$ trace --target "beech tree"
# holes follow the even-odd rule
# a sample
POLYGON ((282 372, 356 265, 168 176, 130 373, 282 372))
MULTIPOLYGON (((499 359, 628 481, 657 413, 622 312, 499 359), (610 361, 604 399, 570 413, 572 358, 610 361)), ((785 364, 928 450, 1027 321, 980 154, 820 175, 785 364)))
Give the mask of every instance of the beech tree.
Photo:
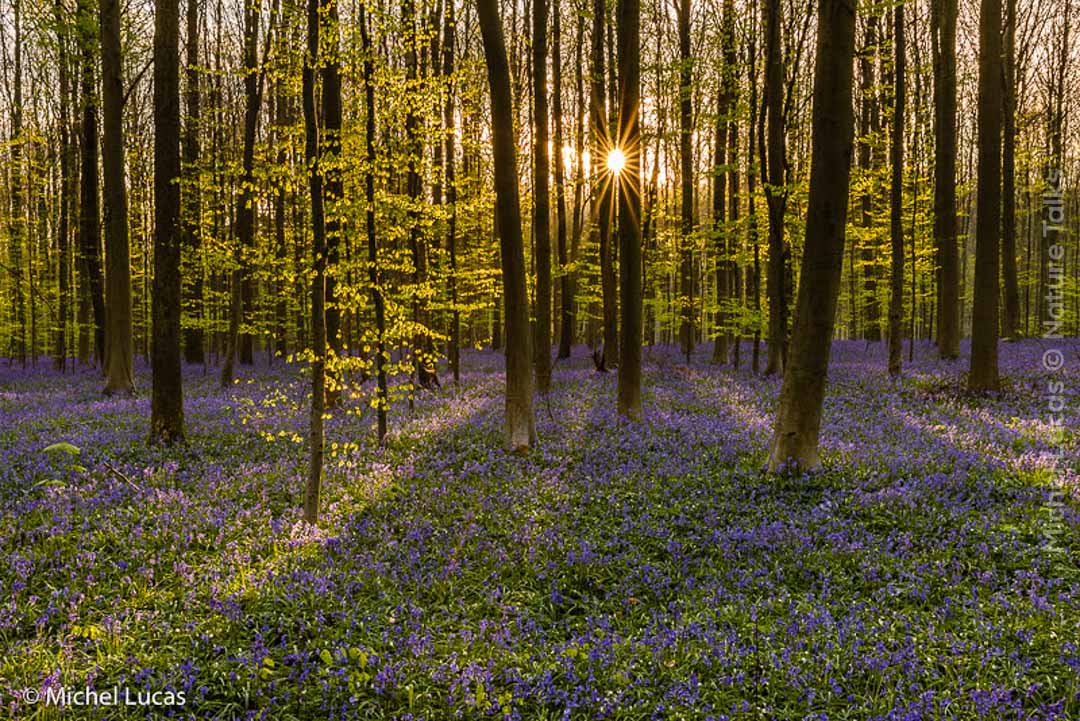
POLYGON ((153 372, 150 433, 151 439, 172 443, 183 439, 184 431, 180 336, 181 282, 180 274, 181 222, 181 192, 179 60, 179 0, 155 0, 154 69, 154 202, 155 219, 152 368, 153 372))
POLYGON ((535 441, 532 380, 530 369, 528 304, 525 283, 525 265, 523 245, 509 68, 497 0, 477 0, 478 18, 482 35, 491 99, 493 148, 496 192, 496 209, 500 246, 504 303, 506 322, 506 407, 505 426, 507 448, 516 453, 526 452, 535 441))
POLYGON ((852 106, 855 5, 847 0, 818 0, 818 39, 814 76, 811 172, 807 210, 805 252, 800 278, 790 358, 784 373, 780 402, 768 464, 771 473, 793 466, 804 471, 819 468, 818 442, 825 385, 841 275, 846 228, 854 120, 852 106))

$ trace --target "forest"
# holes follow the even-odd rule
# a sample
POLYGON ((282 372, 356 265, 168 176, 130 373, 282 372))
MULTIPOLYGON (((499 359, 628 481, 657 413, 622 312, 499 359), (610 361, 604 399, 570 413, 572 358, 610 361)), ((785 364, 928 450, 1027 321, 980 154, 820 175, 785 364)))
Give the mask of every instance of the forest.
POLYGON ((338 719, 1067 720, 1080 718, 1080 126, 1077 0, 48 0, 0 0, 0 717, 18 719, 338 719))

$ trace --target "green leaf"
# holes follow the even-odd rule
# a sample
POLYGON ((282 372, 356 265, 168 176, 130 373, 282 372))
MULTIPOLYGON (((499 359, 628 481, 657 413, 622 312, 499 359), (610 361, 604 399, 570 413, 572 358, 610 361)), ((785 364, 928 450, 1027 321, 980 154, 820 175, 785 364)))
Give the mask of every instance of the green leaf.
POLYGON ((81 452, 80 448, 66 442, 59 442, 50 445, 43 449, 43 453, 49 453, 62 452, 72 457, 78 456, 81 452))

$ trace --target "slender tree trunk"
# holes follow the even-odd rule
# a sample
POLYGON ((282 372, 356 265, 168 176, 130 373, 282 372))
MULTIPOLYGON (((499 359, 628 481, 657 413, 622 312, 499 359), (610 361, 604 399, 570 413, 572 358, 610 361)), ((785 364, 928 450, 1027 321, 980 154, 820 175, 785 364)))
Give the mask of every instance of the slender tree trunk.
POLYGON ((1002 336, 1010 340, 1019 334, 1019 290, 1016 254, 1016 238, 1017 230, 1015 177, 1016 173, 1015 152, 1017 130, 1016 125, 1017 81, 1015 37, 1016 33, 1016 0, 1006 0, 1004 47, 1003 121, 1004 125, 1002 156, 1002 199, 1001 268, 1003 284, 1003 299, 1002 336))
POLYGON ((105 215, 104 220, 106 256, 106 309, 105 394, 134 393, 133 363, 134 351, 132 332, 132 304, 128 226, 128 211, 125 175, 125 151, 123 125, 124 90, 122 82, 122 66, 120 0, 101 0, 100 11, 102 63, 103 136, 102 147, 104 202, 105 215))
MULTIPOLYGON (((898 3, 894 9, 894 27, 893 31, 894 61, 893 74, 894 82, 890 153, 891 151, 891 197, 890 220, 891 244, 891 273, 889 319, 888 363, 890 376, 900 376, 902 362, 903 318, 904 243, 903 222, 903 190, 904 134, 906 52, 903 3, 898 3)), ((913 305, 912 312, 914 317, 915 309, 913 305)))
POLYGON ((573 290, 570 276, 567 231, 567 210, 565 186, 565 165, 563 151, 565 141, 563 130, 561 28, 561 2, 553 0, 552 56, 554 119, 555 177, 557 257, 559 268, 559 321, 560 335, 557 357, 561 359, 569 358, 573 341, 573 290))
POLYGON ((614 187, 610 173, 606 172, 606 159, 613 146, 609 133, 606 104, 604 49, 605 9, 604 0, 594 0, 590 71, 591 77, 590 108, 591 159, 591 174, 600 178, 597 188, 597 199, 593 204, 594 229, 598 234, 600 262, 604 357, 607 363, 618 357, 618 344, 616 306, 616 287, 611 237, 611 225, 613 214, 614 187))
POLYGON ((451 325, 448 352, 448 360, 455 384, 460 382, 461 315, 459 304, 457 244, 457 206, 455 102, 456 83, 454 61, 457 22, 454 10, 454 0, 448 0, 446 6, 442 52, 442 71, 447 83, 443 115, 443 123, 446 135, 445 142, 445 161, 446 203, 449 207, 450 216, 447 231, 447 241, 450 276, 449 280, 451 300, 451 325))
MULTIPOLYGON (((203 276, 201 258, 201 193, 199 177, 200 148, 201 98, 199 63, 199 6, 200 0, 187 0, 186 15, 186 105, 187 115, 182 146, 182 166, 185 177, 182 196, 184 204, 183 245, 190 258, 186 266, 190 275, 190 302, 193 313, 197 318, 201 316, 203 308, 203 276)), ((189 363, 200 364, 205 361, 204 329, 194 324, 184 330, 184 344, 185 358, 189 363)))
POLYGON ((680 248, 679 252, 680 272, 680 340, 682 351, 688 364, 694 349, 694 289, 692 236, 694 221, 694 181, 692 148, 693 138, 693 60, 691 56, 690 29, 691 0, 678 0, 678 26, 680 73, 679 102, 681 205, 680 248))
POLYGON ((619 219, 618 228, 620 251, 621 326, 620 355, 618 374, 617 410, 620 415, 633 421, 642 420, 641 377, 642 303, 641 222, 641 167, 642 149, 639 114, 640 102, 640 0, 618 0, 617 12, 618 95, 619 99, 618 134, 626 159, 626 166, 618 176, 619 219))
POLYGON ((326 349, 325 286, 327 250, 324 208, 324 192, 320 153, 319 132, 316 115, 316 71, 320 58, 319 48, 320 30, 320 0, 307 0, 307 50, 302 75, 302 99, 305 133, 305 159, 308 166, 309 194, 311 206, 312 242, 314 276, 311 288, 311 322, 313 359, 312 366, 312 392, 309 423, 310 456, 303 511, 304 520, 310 524, 317 524, 319 519, 321 486, 323 477, 326 349))
POLYGON ((376 407, 378 444, 383 445, 387 431, 388 398, 385 337, 386 333, 385 310, 379 266, 375 208, 376 136, 375 93, 374 69, 371 39, 364 5, 360 3, 358 21, 360 25, 363 51, 363 75, 365 91, 365 150, 366 154, 365 187, 368 276, 372 291, 375 316, 376 336, 374 365, 377 385, 376 407))
POLYGON ((154 69, 154 242, 152 384, 150 438, 171 444, 184 438, 184 426, 181 363, 181 286, 180 253, 183 231, 181 223, 181 190, 179 60, 179 0, 155 0, 154 69))
POLYGON ((763 9, 766 29, 765 116, 767 127, 767 157, 762 158, 763 182, 765 186, 769 222, 768 263, 766 285, 769 307, 767 375, 783 373, 787 352, 787 316, 786 265, 788 253, 784 235, 784 221, 787 195, 784 178, 786 161, 783 108, 783 71, 781 47, 782 3, 778 0, 766 0, 763 9))
MULTIPOLYGON (((325 315, 328 346, 334 357, 340 356, 343 348, 341 333, 341 311, 337 298, 337 276, 339 272, 342 240, 344 234, 341 205, 344 195, 342 172, 338 166, 342 148, 342 103, 340 49, 340 36, 338 0, 321 0, 321 15, 326 25, 321 95, 322 105, 322 123, 320 161, 325 163, 322 172, 324 183, 326 220, 327 264, 328 271, 325 281, 325 315)), ((339 405, 344 377, 340 370, 331 366, 327 386, 327 404, 332 407, 339 405)))
POLYGON ((934 212, 934 234, 939 272, 938 287, 938 323, 937 344, 941 358, 950 359, 958 357, 961 330, 960 321, 960 269, 957 246, 956 171, 957 142, 956 115, 957 92, 956 57, 957 0, 931 0, 932 41, 934 73, 934 131, 935 135, 934 212))
POLYGON ((970 391, 990 391, 999 389, 997 342, 999 326, 998 316, 1001 197, 1002 78, 1001 0, 980 0, 980 33, 978 119, 978 174, 976 229, 976 250, 972 326, 972 346, 968 385, 970 391))
POLYGON ((24 157, 25 140, 23 136, 23 71, 22 0, 14 0, 13 7, 14 34, 13 51, 14 58, 11 118, 11 179, 10 184, 11 216, 9 220, 9 253, 10 271, 13 276, 13 289, 17 338, 13 355, 19 359, 21 365, 25 368, 27 360, 26 315, 26 305, 24 293, 23 258, 22 254, 26 236, 26 199, 24 157))
POLYGON ((716 281, 717 325, 713 349, 712 362, 718 364, 726 362, 729 354, 727 328, 729 321, 726 305, 730 296, 728 268, 727 264, 730 251, 726 227, 726 212, 727 176, 724 169, 727 144, 726 129, 726 116, 729 111, 727 89, 722 82, 718 97, 714 137, 713 182, 712 210, 713 214, 713 233, 716 245, 716 281))
MULTIPOLYGON (((533 79, 534 178, 533 229, 535 245, 536 285, 534 339, 534 361, 537 391, 545 395, 550 391, 551 377, 551 324, 552 290, 550 224, 550 194, 549 187, 550 161, 548 145, 547 48, 548 0, 533 0, 533 36, 532 41, 533 79)), ((557 147, 555 157, 561 156, 557 147)))
POLYGON ((94 351, 98 366, 104 369, 105 339, 105 311, 101 252, 100 201, 98 179, 99 160, 98 145, 98 110, 96 102, 95 77, 98 22, 89 0, 79 0, 77 7, 80 52, 81 151, 80 174, 80 206, 78 236, 80 273, 89 298, 94 328, 94 351))
POLYGON ((878 258, 880 245, 877 241, 874 216, 876 205, 877 170, 881 165, 874 144, 880 142, 880 112, 878 102, 878 89, 875 83, 875 62, 879 53, 878 18, 876 9, 871 9, 866 19, 865 46, 860 53, 861 97, 860 137, 858 160, 866 187, 861 197, 861 224, 868 236, 862 244, 862 261, 864 308, 865 315, 863 324, 864 338, 870 342, 881 341, 881 310, 878 292, 878 258))
POLYGON ((790 361, 785 369, 778 415, 769 460, 769 471, 777 472, 793 464, 800 470, 819 468, 818 443, 822 406, 842 268, 853 135, 852 90, 855 6, 845 0, 818 0, 818 42, 815 67, 812 118, 812 152, 804 256, 801 270, 790 361))
POLYGON ((68 354, 67 333, 70 299, 70 205, 74 190, 72 186, 71 117, 69 105, 71 88, 68 27, 62 0, 56 0, 54 4, 54 15, 58 54, 60 95, 58 124, 60 145, 59 154, 60 168, 59 226, 57 232, 57 247, 58 313, 54 345, 54 370, 65 372, 68 354))
POLYGON ((258 39, 262 0, 245 0, 244 51, 244 85, 245 105, 243 137, 241 189, 235 212, 235 231, 236 241, 234 259, 235 267, 232 273, 229 312, 229 323, 224 362, 222 366, 220 381, 222 387, 228 387, 233 381, 234 364, 238 355, 241 363, 252 364, 250 336, 241 339, 240 330, 244 313, 252 300, 248 267, 250 260, 247 256, 253 250, 255 224, 254 209, 254 149, 258 127, 261 102, 261 73, 258 67, 258 39))
POLYGON ((510 89, 510 76, 497 0, 477 0, 479 23, 482 35, 491 97, 494 164, 496 188, 496 210, 498 221, 506 314, 506 444, 511 451, 522 453, 527 451, 535 441, 532 382, 530 364, 528 303, 525 280, 525 267, 517 172, 516 146, 513 128, 513 107, 510 89))

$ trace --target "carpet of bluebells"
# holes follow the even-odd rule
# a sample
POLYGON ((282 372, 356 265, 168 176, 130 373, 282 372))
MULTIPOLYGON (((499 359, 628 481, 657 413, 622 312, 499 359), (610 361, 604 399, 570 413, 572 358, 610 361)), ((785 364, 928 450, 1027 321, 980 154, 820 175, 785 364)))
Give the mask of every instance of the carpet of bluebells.
POLYGON ((651 348, 644 363, 646 422, 632 425, 614 416, 615 374, 596 374, 584 348, 556 368, 553 393, 536 407, 540 447, 522 458, 501 451, 502 359, 493 352, 467 353, 462 382, 393 406, 388 445, 374 449, 369 384, 355 386, 328 424, 328 470, 322 527, 313 531, 298 521, 306 460, 307 384, 299 366, 249 367, 226 393, 199 366, 185 369, 188 446, 169 449, 147 446, 149 374, 140 368, 136 398, 104 398, 98 375, 0 367, 0 718, 345 719, 1080 719, 1080 473, 1078 344, 1066 343, 1064 432, 1054 433, 1039 341, 1002 344, 1003 392, 974 398, 961 391, 966 359, 943 363, 922 343, 899 383, 888 380, 882 344, 836 343, 822 432, 824 473, 774 478, 761 473, 780 381, 710 365, 705 347, 688 367, 671 349, 651 348), (185 693, 184 706, 58 709, 29 703, 25 690, 114 686, 185 693))

